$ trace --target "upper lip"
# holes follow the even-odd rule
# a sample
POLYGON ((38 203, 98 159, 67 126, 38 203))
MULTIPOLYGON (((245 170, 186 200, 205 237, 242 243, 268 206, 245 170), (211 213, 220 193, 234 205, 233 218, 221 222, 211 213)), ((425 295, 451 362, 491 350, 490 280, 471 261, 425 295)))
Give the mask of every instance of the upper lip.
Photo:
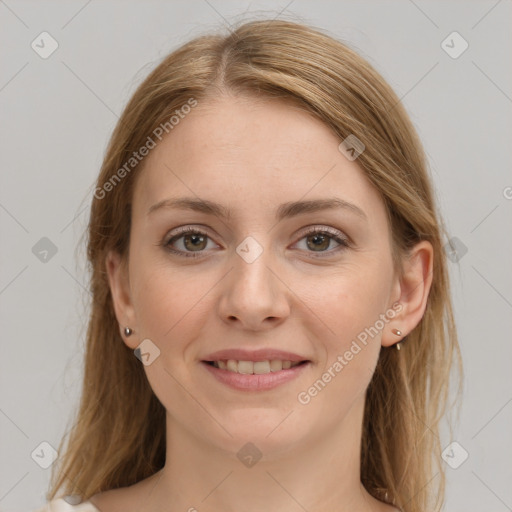
POLYGON ((253 361, 253 362, 269 360, 280 360, 296 362, 307 361, 308 359, 300 355, 293 353, 275 349, 262 349, 250 351, 251 350, 237 349, 225 349, 210 354, 203 360, 208 361, 230 360, 229 359, 241 361, 253 361))

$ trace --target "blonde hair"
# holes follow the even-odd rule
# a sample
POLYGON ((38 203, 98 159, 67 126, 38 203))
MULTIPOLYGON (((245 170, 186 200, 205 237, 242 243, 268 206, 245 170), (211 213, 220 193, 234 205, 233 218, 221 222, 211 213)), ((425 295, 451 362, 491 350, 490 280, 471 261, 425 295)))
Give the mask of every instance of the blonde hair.
MULTIPOLYGON (((361 450, 361 480, 367 491, 380 500, 394 503, 407 512, 438 510, 444 499, 445 482, 438 426, 447 406, 450 372, 455 360, 462 375, 461 361, 452 309, 443 240, 444 230, 436 210, 425 155, 412 123, 393 90, 367 61, 342 43, 316 29, 292 22, 259 20, 243 24, 228 35, 205 35, 192 40, 164 58, 132 95, 112 135, 97 182, 100 190, 147 140, 148 136, 192 98, 201 103, 221 92, 292 101, 324 122, 342 140, 352 133, 367 147, 356 161, 385 201, 393 240, 393 255, 399 268, 400 257, 417 242, 428 239, 434 250, 433 279, 424 317, 409 335, 402 351, 382 348, 377 367, 367 391, 361 450)), ((105 198, 93 197, 88 231, 88 257, 91 268, 92 307, 88 326, 82 394, 75 424, 71 430, 66 450, 53 469, 49 499, 53 499, 62 486, 64 494, 80 494, 85 500, 99 492, 133 484, 155 473, 165 465, 165 410, 152 391, 141 364, 121 338, 107 278, 105 260, 108 250, 115 250, 126 260, 130 231, 131 203, 135 179, 142 169, 143 161, 110 188, 105 198)))

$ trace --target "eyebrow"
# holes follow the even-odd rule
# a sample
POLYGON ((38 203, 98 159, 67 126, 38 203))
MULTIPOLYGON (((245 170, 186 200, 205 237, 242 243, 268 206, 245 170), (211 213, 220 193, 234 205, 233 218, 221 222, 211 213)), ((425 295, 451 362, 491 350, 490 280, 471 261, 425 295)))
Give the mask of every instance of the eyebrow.
MULTIPOLYGON (((337 197, 330 198, 282 203, 276 211, 276 219, 280 221, 287 218, 291 218, 302 214, 315 212, 325 210, 341 209, 353 212, 363 219, 367 220, 367 216, 363 210, 354 204, 337 197)), ((207 200, 194 197, 183 197, 179 198, 171 198, 160 201, 149 208, 147 216, 161 209, 179 209, 195 211, 219 217, 228 220, 232 217, 232 213, 230 209, 220 204, 207 200)))

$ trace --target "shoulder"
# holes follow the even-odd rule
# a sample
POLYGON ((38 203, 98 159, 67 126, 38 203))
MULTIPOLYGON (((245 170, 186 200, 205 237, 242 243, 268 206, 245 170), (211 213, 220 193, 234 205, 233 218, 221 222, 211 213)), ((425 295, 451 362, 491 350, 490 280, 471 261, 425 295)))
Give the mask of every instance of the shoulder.
POLYGON ((73 496, 68 497, 55 499, 51 501, 39 509, 33 510, 30 512, 100 512, 89 500, 80 502, 73 496))

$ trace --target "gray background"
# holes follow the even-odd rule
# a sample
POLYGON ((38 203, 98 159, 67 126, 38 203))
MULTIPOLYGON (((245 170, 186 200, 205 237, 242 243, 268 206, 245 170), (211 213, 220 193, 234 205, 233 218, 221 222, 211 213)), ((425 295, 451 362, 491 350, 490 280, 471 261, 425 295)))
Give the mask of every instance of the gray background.
MULTIPOLYGON (((348 42, 382 73, 404 102, 427 150, 440 204, 450 235, 463 243, 450 266, 456 315, 466 371, 465 388, 460 419, 453 438, 443 433, 443 448, 455 439, 470 456, 456 469, 448 467, 447 511, 512 510, 512 375, 511 368, 512 288, 511 254, 512 186, 510 143, 512 139, 511 0, 434 2, 415 0, 359 2, 315 1, 234 2, 217 0, 178 2, 107 1, 29 2, 0 0, 1 77, 0 81, 1 153, 0 224, 2 236, 0 276, 1 338, 0 381, 0 511, 27 511, 42 504, 51 469, 42 469, 30 455, 44 440, 57 449, 60 438, 71 426, 70 416, 79 397, 88 294, 81 236, 86 226, 92 188, 110 134, 125 103, 137 85, 165 54, 190 38, 227 22, 264 15, 309 22, 348 42), (43 30, 49 32, 60 46, 48 59, 42 59, 30 46, 43 30), (449 57, 440 44, 455 30, 469 43, 469 48, 457 58, 449 57), (58 252, 44 256, 38 243, 44 236, 51 240, 58 252)), ((455 450, 451 459, 460 462, 463 452, 455 450)))

